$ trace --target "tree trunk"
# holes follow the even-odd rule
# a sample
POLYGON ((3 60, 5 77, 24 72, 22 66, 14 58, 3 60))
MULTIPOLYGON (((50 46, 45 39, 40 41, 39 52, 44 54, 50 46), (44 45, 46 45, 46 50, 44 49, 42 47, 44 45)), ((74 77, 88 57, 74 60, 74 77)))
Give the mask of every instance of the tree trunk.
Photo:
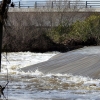
POLYGON ((0 22, 0 73, 1 71, 1 60, 2 48, 2 41, 3 29, 3 24, 4 23, 0 22))

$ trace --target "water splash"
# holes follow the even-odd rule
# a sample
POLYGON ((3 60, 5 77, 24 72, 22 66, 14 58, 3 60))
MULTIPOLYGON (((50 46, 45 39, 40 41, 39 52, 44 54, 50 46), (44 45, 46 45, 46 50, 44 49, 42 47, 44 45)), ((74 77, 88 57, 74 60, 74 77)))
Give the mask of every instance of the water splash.
MULTIPOLYGON (((18 53, 8 53, 8 56, 7 56, 10 63, 9 65, 8 62, 7 63, 4 57, 2 60, 2 73, 0 73, 0 84, 5 86, 7 78, 7 73, 6 66, 8 69, 9 75, 8 73, 9 82, 10 82, 8 86, 9 94, 9 99, 22 100, 28 99, 29 100, 40 99, 40 98, 44 100, 45 99, 53 99, 78 100, 99 100, 100 98, 99 93, 100 95, 100 80, 98 79, 92 79, 88 77, 78 76, 74 76, 71 74, 63 74, 57 73, 59 74, 53 74, 51 73, 45 74, 39 71, 38 69, 34 72, 23 72, 19 69, 26 66, 31 62, 30 64, 35 64, 34 63, 34 61, 36 61, 35 63, 41 60, 41 61, 45 61, 58 53, 52 53, 40 54, 42 53, 37 54, 28 52, 22 53, 24 52, 20 52, 18 53)), ((7 91, 5 91, 5 94, 7 94, 7 91)))

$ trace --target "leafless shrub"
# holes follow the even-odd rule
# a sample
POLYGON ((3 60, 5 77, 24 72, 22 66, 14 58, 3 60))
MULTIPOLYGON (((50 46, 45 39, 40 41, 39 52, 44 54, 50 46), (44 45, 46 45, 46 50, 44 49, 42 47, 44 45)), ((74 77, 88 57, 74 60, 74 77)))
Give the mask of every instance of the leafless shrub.
MULTIPOLYGON (((55 12, 49 10, 46 12, 39 12, 41 11, 33 12, 9 12, 8 15, 8 20, 4 30, 3 43, 3 50, 14 51, 28 51, 33 50, 37 48, 45 48, 45 49, 49 48, 48 43, 50 46, 50 43, 54 45, 50 39, 45 36, 47 35, 51 28, 52 28, 57 26, 62 23, 66 22, 69 25, 77 20, 81 20, 83 16, 84 15, 80 14, 76 11, 71 12, 67 11, 69 9, 68 6, 61 8, 62 7, 62 2, 61 2, 56 6, 61 6, 60 8, 64 10, 60 11, 62 10, 53 11, 55 12), (48 40, 49 42, 49 43, 47 42, 48 40), (44 42, 43 43, 43 44, 40 43, 44 42)), ((68 0, 66 0, 66 3, 68 3, 68 0)), ((85 17, 87 16, 84 13, 85 17)), ((56 1, 54 1, 55 3, 56 4, 56 1)))

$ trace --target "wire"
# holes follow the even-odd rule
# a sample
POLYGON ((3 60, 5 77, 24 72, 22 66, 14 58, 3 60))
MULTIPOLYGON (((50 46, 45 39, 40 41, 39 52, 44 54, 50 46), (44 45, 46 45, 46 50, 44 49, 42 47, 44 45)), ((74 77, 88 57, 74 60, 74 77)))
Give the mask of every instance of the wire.
POLYGON ((8 63, 10 64, 10 63, 6 56, 3 55, 8 63))
POLYGON ((8 100, 8 82, 9 84, 8 75, 8 67, 7 69, 7 85, 6 83, 7 89, 7 100, 8 100))
MULTIPOLYGON (((5 85, 5 89, 7 86, 7 93, 6 100, 8 100, 8 82, 9 84, 8 75, 8 68, 6 66, 7 73, 7 84, 5 85)), ((6 51, 6 56, 2 55, 6 58, 6 64, 7 66, 7 62, 10 64, 9 60, 7 58, 7 53, 6 51)))

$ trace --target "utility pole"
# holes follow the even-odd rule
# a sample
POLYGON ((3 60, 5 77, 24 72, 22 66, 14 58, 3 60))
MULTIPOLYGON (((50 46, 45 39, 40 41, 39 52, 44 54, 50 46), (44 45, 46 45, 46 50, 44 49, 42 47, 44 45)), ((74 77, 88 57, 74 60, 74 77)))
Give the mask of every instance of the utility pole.
POLYGON ((9 5, 11 2, 11 0, 2 0, 1 4, 0 5, 0 73, 1 71, 1 61, 2 47, 2 42, 3 30, 3 26, 5 23, 6 18, 7 20, 7 14, 9 5))

